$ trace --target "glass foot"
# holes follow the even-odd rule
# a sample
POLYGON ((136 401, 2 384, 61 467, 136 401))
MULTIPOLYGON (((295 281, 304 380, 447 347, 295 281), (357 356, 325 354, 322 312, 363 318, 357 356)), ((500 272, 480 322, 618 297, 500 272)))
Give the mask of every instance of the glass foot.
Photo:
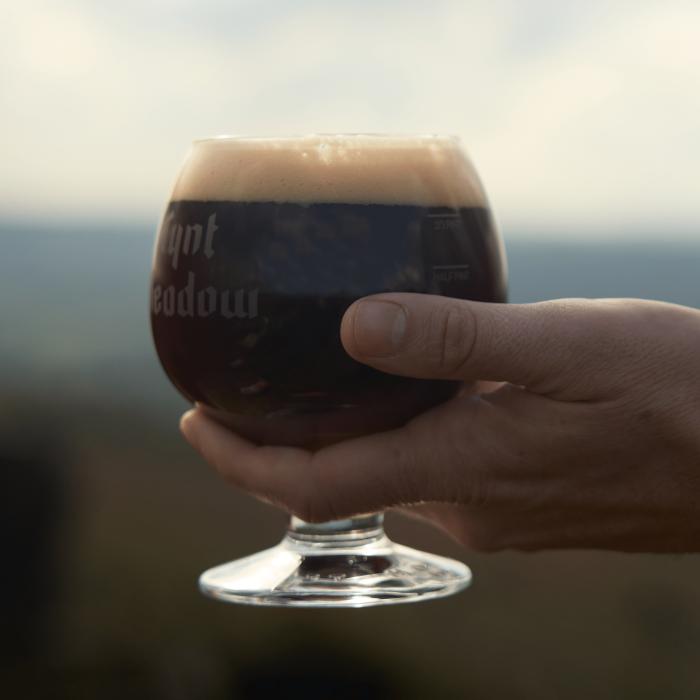
POLYGON ((200 589, 204 594, 223 601, 253 605, 316 607, 360 607, 422 601, 451 595, 469 586, 472 577, 469 568, 461 562, 417 551, 391 542, 384 533, 382 525, 383 515, 374 515, 313 526, 293 517, 284 540, 274 548, 207 570, 200 578, 200 589))

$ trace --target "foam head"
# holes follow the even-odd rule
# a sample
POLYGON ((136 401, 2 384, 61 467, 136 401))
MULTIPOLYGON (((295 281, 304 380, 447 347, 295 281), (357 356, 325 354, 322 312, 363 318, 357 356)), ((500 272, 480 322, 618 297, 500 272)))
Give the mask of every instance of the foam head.
POLYGON ((454 207, 486 206, 486 197, 476 172, 454 137, 427 135, 405 136, 371 135, 308 135, 295 137, 223 137, 194 141, 171 197, 172 201, 213 201, 313 203, 400 204, 433 207, 454 207))

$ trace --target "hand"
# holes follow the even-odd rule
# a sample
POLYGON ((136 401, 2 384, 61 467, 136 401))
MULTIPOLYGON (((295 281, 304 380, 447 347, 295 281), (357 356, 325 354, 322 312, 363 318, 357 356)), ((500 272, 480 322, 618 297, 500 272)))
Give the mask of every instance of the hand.
POLYGON ((402 506, 442 527, 462 544, 482 551, 582 547, 634 551, 700 551, 700 311, 674 305, 636 300, 561 300, 528 305, 494 305, 424 295, 384 294, 357 301, 345 314, 341 332, 344 346, 352 357, 385 372, 416 377, 507 382, 488 394, 464 394, 413 419, 401 429, 351 440, 312 453, 296 448, 254 446, 196 410, 183 416, 182 432, 227 481, 310 522, 319 522, 402 506))

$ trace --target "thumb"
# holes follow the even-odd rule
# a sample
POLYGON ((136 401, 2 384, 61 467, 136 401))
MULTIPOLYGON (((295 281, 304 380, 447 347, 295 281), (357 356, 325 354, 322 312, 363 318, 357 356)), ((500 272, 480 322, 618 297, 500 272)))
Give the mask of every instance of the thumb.
POLYGON ((569 299, 522 305, 488 304, 432 295, 394 293, 376 295, 359 300, 350 307, 343 318, 341 336, 345 349, 354 359, 389 373, 419 378, 503 381, 525 386, 539 393, 555 393, 571 386, 575 377, 586 377, 586 392, 594 392, 610 384, 610 374, 619 363, 610 360, 619 357, 621 342, 631 337, 624 330, 626 315, 622 313, 626 300, 599 300, 569 299), (592 377, 598 386, 591 385, 592 377))

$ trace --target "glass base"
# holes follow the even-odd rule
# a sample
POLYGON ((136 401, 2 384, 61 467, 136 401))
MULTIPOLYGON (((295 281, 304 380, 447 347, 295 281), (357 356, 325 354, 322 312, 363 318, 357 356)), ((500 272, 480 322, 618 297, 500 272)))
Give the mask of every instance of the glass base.
POLYGON ((293 517, 285 537, 277 547, 207 570, 200 578, 199 583, 202 593, 219 600, 252 605, 314 607, 360 607, 422 601, 451 595, 467 587, 471 582, 472 574, 467 566, 458 561, 414 550, 391 542, 384 533, 382 525, 383 515, 371 515, 359 518, 312 525, 293 517))

